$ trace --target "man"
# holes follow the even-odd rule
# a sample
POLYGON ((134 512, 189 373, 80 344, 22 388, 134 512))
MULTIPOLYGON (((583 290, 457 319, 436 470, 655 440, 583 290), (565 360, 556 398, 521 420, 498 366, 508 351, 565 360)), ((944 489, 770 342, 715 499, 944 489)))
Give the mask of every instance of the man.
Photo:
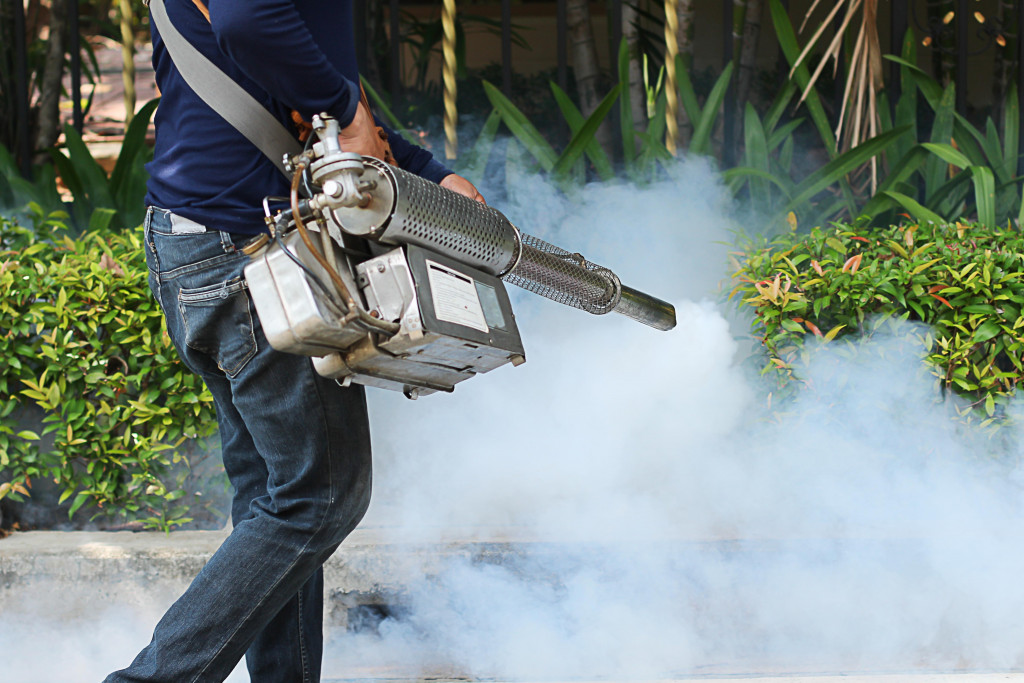
MULTIPOLYGON (((154 26, 154 68, 163 99, 156 115, 157 138, 148 187, 145 235, 150 284, 166 316, 168 330, 185 364, 203 377, 215 400, 225 468, 234 488, 232 532, 182 596, 157 624, 152 640, 128 668, 110 675, 107 682, 146 681, 223 681, 244 654, 253 682, 319 681, 322 650, 323 563, 361 519, 369 502, 371 477, 370 440, 363 388, 344 388, 315 374, 309 358, 275 352, 266 342, 242 273, 249 259, 240 249, 263 230, 261 199, 287 194, 287 182, 272 162, 205 103, 184 83, 154 26)), ((342 149, 384 158, 373 117, 361 102, 353 43, 352 0, 210 0, 207 8, 194 0, 163 0, 171 23, 187 40, 287 126, 293 110, 307 120, 323 111, 339 119, 342 149)), ((390 142, 397 163, 405 169, 483 202, 473 185, 447 169, 426 152, 391 133, 390 142)))

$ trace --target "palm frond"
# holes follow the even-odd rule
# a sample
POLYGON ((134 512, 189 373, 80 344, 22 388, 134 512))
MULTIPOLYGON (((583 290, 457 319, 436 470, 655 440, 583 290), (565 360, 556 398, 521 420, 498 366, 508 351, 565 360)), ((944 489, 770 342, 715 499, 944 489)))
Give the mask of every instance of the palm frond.
MULTIPOLYGON (((836 0, 815 30, 794 65, 794 69, 803 64, 816 46, 822 43, 827 28, 832 25, 843 9, 847 11, 805 89, 801 101, 808 96, 830 59, 837 69, 847 35, 852 29, 857 31, 853 46, 841 107, 839 122, 835 132, 839 149, 851 149, 867 139, 875 137, 882 128, 877 109, 878 94, 884 86, 881 47, 878 31, 878 0, 836 0)), ((821 5, 821 0, 815 0, 805 16, 802 29, 809 23, 815 10, 821 5)), ((872 191, 877 187, 877 161, 872 159, 872 191)))

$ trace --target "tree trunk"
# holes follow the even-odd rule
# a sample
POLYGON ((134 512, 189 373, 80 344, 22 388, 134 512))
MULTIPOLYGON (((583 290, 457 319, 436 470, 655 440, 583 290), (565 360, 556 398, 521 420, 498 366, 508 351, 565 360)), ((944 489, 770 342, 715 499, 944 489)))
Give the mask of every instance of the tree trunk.
POLYGON ((743 25, 737 83, 736 131, 742 130, 742 123, 744 115, 745 105, 749 98, 755 72, 763 4, 763 0, 742 0, 745 5, 745 17, 743 25))
POLYGON ((14 44, 14 29, 15 21, 13 0, 0 0, 0 143, 13 153, 17 150, 14 145, 15 138, 16 120, 15 106, 16 98, 14 44))
POLYGON ((30 42, 34 37, 38 36, 41 28, 49 18, 47 13, 41 4, 41 0, 29 0, 25 10, 26 40, 30 42))
MULTIPOLYGON (((694 21, 695 15, 694 0, 678 0, 677 7, 678 26, 677 37, 679 53, 683 60, 684 66, 692 75, 694 47, 694 21)), ((693 131, 693 123, 689 119, 684 108, 680 106, 678 118, 680 143, 684 147, 688 147, 693 131)))
POLYGON ((595 38, 590 13, 588 0, 567 0, 567 25, 570 51, 572 56, 572 62, 578 97, 583 114, 587 116, 595 110, 600 101, 598 89, 600 74, 595 38))
POLYGON ((620 95, 624 97, 628 97, 633 120, 636 125, 642 127, 646 119, 646 98, 641 67, 641 58, 638 45, 639 39, 639 30, 637 24, 639 20, 638 14, 634 6, 628 2, 623 2, 622 7, 622 18, 623 34, 628 46, 630 58, 628 76, 628 90, 620 95))
POLYGON ((66 27, 67 7, 66 0, 52 0, 50 11, 49 36, 40 90, 38 128, 34 144, 34 150, 46 150, 55 144, 59 135, 59 101, 61 92, 66 39, 66 27))
POLYGON ((130 0, 119 0, 120 27, 122 42, 122 56, 123 60, 122 75, 124 90, 124 97, 125 113, 124 126, 126 131, 134 116, 136 103, 135 77, 136 73, 134 62, 135 50, 134 27, 134 11, 130 0))
MULTIPOLYGON (((588 0, 567 0, 567 27, 574 74, 581 111, 586 118, 598 107, 602 98, 600 91, 601 75, 588 0)), ((612 149, 612 134, 607 118, 596 131, 595 138, 607 152, 612 149)))

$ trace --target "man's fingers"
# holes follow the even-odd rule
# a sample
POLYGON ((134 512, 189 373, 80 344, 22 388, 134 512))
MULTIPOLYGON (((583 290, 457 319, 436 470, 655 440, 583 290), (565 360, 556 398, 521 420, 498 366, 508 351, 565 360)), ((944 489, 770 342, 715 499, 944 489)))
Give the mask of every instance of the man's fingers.
POLYGON ((486 200, 473 184, 463 177, 456 174, 450 174, 440 181, 440 185, 445 188, 463 195, 480 202, 486 204, 486 200))

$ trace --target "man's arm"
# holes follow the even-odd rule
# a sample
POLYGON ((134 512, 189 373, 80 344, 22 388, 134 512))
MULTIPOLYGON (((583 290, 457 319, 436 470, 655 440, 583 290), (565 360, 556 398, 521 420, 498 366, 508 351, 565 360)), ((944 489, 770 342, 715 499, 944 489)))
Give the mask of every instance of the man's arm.
MULTIPOLYGON (((359 87, 334 67, 319 48, 291 0, 209 0, 210 23, 219 46, 246 74, 275 98, 309 121, 313 115, 325 112, 336 118, 342 127, 340 141, 344 150, 383 158, 382 146, 372 115, 360 102, 359 87)), ((416 147, 394 133, 392 149, 403 168, 440 183, 453 174, 426 151, 416 147)))

